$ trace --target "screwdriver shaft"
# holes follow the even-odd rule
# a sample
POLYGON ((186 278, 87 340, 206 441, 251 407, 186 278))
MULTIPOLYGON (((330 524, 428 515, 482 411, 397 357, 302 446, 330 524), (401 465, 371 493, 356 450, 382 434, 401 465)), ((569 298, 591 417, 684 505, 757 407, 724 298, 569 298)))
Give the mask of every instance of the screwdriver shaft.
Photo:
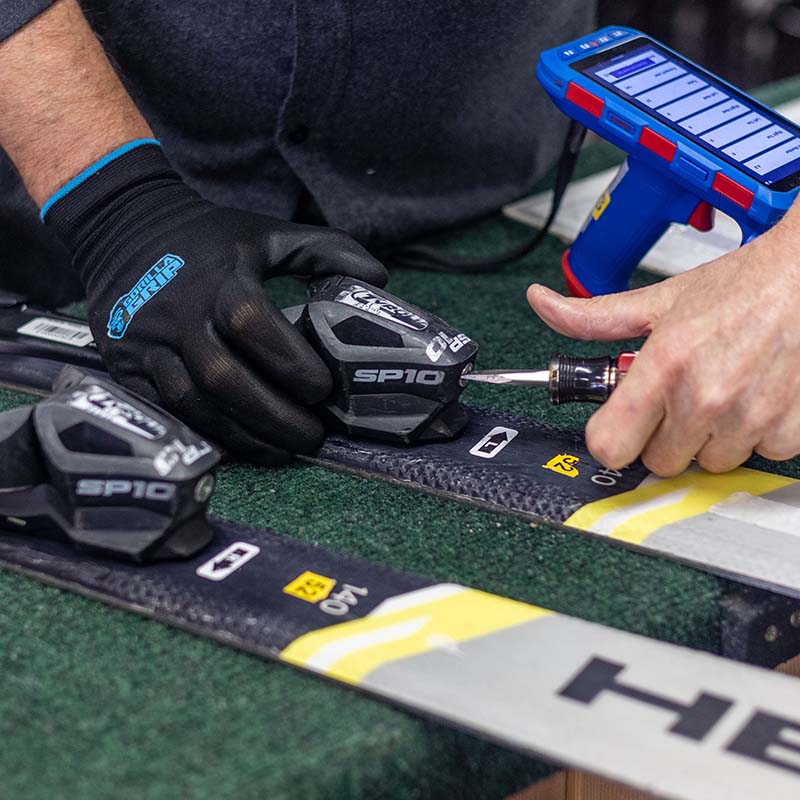
POLYGON ((501 385, 522 385, 548 389, 551 401, 555 404, 570 402, 582 402, 601 403, 605 402, 627 372, 637 353, 632 352, 624 352, 615 358, 609 356, 590 358, 572 356, 565 354, 554 354, 547 370, 490 370, 467 373, 462 376, 462 380, 501 385))

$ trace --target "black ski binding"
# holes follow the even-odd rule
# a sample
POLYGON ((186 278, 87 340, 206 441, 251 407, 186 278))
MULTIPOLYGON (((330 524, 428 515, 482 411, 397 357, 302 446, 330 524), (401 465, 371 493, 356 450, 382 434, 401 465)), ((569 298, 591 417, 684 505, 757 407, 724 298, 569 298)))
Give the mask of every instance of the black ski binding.
POLYGON ((4 456, 0 464, 0 529, 67 541, 79 549, 139 562, 189 557, 208 544, 213 536, 205 515, 220 454, 183 424, 160 409, 109 380, 86 374, 74 367, 64 367, 56 382, 54 394, 33 406, 22 407, 0 414, 0 449, 4 456))
POLYGON ((463 387, 460 376, 472 368, 477 352, 477 343, 439 318, 366 283, 342 276, 332 276, 310 285, 308 304, 284 310, 284 314, 297 325, 323 358, 334 376, 334 392, 322 405, 329 422, 353 436, 406 444, 431 440, 451 439, 459 434, 468 421, 469 414, 459 401, 463 387))

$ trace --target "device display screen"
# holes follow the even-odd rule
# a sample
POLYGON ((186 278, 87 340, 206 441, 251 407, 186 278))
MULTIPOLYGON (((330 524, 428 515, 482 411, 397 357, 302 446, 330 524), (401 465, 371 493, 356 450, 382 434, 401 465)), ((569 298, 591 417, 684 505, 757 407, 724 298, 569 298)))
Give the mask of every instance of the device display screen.
POLYGON ((649 39, 638 38, 574 63, 573 68, 622 97, 772 189, 784 192, 800 184, 800 128, 748 97, 722 84, 707 72, 663 49, 649 39))

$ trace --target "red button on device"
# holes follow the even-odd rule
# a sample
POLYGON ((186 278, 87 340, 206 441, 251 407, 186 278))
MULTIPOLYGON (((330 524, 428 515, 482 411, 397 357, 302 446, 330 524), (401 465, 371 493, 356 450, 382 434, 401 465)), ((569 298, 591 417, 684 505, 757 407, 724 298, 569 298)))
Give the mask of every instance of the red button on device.
POLYGON ((590 92, 584 89, 573 82, 569 82, 566 94, 566 99, 583 109, 593 116, 600 118, 604 107, 604 101, 590 92))
POLYGON ((643 126, 639 140, 639 144, 655 153, 666 160, 670 162, 673 158, 677 149, 677 145, 649 128, 643 126))
POLYGON ((721 195, 747 210, 751 207, 754 197, 754 193, 721 173, 717 173, 711 187, 721 195))
POLYGON ((688 225, 693 227, 699 231, 706 232, 711 230, 714 225, 715 210, 707 201, 700 201, 691 214, 687 222, 688 225))

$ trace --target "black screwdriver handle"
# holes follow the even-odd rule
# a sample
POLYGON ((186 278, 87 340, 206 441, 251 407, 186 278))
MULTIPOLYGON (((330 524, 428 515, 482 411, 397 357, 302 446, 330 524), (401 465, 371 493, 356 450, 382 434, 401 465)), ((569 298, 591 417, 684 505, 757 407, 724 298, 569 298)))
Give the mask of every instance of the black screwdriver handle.
POLYGON ((550 375, 550 399, 555 405, 570 402, 587 402, 601 404, 605 402, 628 370, 636 355, 634 352, 624 352, 615 358, 608 356, 593 358, 576 357, 565 354, 555 354, 551 359, 549 367, 550 375))

